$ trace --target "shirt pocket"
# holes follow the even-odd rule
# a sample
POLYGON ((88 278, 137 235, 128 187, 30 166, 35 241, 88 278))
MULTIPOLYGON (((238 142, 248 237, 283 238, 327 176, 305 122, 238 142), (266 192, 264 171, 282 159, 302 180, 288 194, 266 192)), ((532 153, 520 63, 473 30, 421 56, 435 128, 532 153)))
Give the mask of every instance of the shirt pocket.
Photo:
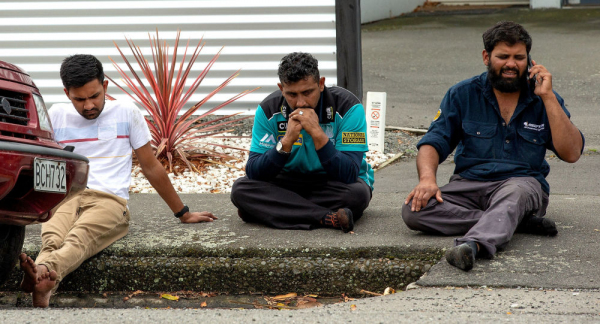
POLYGON ((517 133, 520 140, 520 147, 519 154, 522 161, 528 163, 534 169, 539 169, 545 158, 547 137, 549 135, 547 131, 531 131, 523 129, 518 129, 517 133))
POLYGON ((495 124, 475 122, 463 122, 462 126, 464 134, 463 141, 465 154, 470 157, 485 158, 495 158, 494 149, 494 141, 497 131, 498 126, 495 124))
POLYGON ((101 140, 111 140, 116 138, 117 136, 117 126, 116 121, 111 119, 112 120, 104 120, 99 122, 98 129, 98 139, 101 140))

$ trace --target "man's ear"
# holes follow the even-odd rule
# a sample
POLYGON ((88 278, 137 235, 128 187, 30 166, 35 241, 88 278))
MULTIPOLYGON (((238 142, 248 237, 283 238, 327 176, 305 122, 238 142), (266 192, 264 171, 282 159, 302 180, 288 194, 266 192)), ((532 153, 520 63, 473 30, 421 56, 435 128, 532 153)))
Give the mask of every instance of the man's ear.
POLYGON ((64 91, 69 100, 70 100, 70 98, 69 91, 65 88, 63 88, 64 91))
POLYGON ((490 57, 488 52, 484 49, 482 53, 482 57, 484 65, 486 66, 490 65, 489 64, 490 57))
POLYGON ((107 91, 108 81, 109 80, 104 80, 103 83, 103 87, 105 95, 107 91))
POLYGON ((325 79, 325 77, 321 77, 319 81, 319 87, 321 93, 324 89, 325 79))
POLYGON ((281 83, 277 83, 278 86, 281 91, 283 92, 283 87, 281 83))

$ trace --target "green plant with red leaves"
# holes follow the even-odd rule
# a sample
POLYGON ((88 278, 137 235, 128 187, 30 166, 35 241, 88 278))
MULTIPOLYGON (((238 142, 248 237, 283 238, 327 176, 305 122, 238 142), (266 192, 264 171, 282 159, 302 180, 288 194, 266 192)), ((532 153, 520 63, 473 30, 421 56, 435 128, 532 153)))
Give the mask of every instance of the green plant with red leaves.
POLYGON ((202 120, 228 104, 259 88, 244 91, 199 115, 192 114, 239 75, 239 69, 205 97, 179 116, 179 114, 192 95, 196 91, 219 56, 223 48, 211 59, 203 70, 185 91, 186 82, 193 66, 205 44, 200 40, 186 65, 190 41, 188 40, 181 62, 177 64, 177 51, 179 47, 180 31, 178 30, 171 58, 168 44, 160 39, 157 30, 155 39, 149 34, 150 46, 152 53, 153 65, 151 65, 131 39, 126 40, 139 66, 144 78, 140 77, 116 43, 114 43, 133 77, 129 76, 113 59, 109 57, 131 93, 108 76, 105 76, 147 111, 151 119, 146 118, 152 137, 152 145, 159 160, 168 161, 169 168, 172 172, 175 157, 179 158, 192 170, 197 170, 191 162, 191 158, 214 163, 219 159, 228 159, 228 155, 215 151, 216 147, 241 150, 245 149, 214 143, 199 143, 198 138, 217 137, 239 125, 234 123, 253 116, 232 119, 236 114, 218 117, 209 121, 202 120), (148 87, 143 83, 143 79, 147 81, 148 87))

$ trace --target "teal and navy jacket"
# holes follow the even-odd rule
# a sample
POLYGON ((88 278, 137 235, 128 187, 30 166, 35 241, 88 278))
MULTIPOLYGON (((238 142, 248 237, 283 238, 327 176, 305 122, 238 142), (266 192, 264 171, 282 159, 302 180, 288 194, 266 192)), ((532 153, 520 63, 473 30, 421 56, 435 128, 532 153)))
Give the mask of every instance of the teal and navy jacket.
POLYGON ((250 179, 267 181, 272 179, 282 172, 292 176, 304 177, 310 175, 324 175, 327 179, 349 183, 355 183, 360 177, 372 190, 374 181, 373 170, 366 160, 366 153, 368 149, 367 136, 367 127, 364 108, 359 99, 346 89, 339 87, 325 87, 315 110, 321 127, 330 140, 324 147, 317 151, 310 135, 303 129, 299 138, 293 146, 292 151, 289 157, 278 153, 275 148, 276 144, 286 133, 288 120, 291 110, 280 90, 273 92, 260 103, 256 111, 252 133, 252 140, 249 159, 246 166, 246 174, 250 179))
MULTIPOLYGON (((427 133, 416 146, 432 145, 439 154, 441 164, 456 147, 454 159, 456 165, 454 172, 464 178, 477 181, 499 181, 514 177, 533 177, 539 181, 544 191, 549 194, 549 185, 545 178, 551 169, 545 159, 546 149, 551 150, 560 158, 553 145, 551 130, 545 107, 540 97, 534 94, 529 87, 522 90, 518 103, 509 123, 505 122, 500 113, 499 106, 486 72, 480 75, 461 82, 449 89, 442 102, 439 110, 427 133)), ((570 119, 570 114, 566 108, 563 99, 555 92, 556 97, 564 112, 570 119)))

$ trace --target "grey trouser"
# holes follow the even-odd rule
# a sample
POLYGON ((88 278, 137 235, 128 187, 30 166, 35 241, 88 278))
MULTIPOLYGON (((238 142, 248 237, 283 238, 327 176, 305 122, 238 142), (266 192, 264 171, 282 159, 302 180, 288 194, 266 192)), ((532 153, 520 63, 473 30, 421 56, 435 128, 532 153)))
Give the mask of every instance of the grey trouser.
POLYGON ((450 235, 465 235, 455 240, 455 246, 471 240, 479 243, 481 256, 486 257, 492 257, 498 249, 504 247, 510 240, 520 222, 526 217, 533 216, 541 217, 545 215, 548 202, 548 194, 543 191, 539 182, 534 177, 517 177, 499 181, 491 181, 487 182, 467 180, 457 175, 453 175, 448 184, 440 188, 444 203, 439 203, 433 196, 426 206, 418 212, 412 212, 409 205, 402 206, 402 217, 407 226, 411 229, 435 234, 450 235))
POLYGON ((358 220, 368 206, 371 198, 371 191, 369 186, 361 179, 354 183, 350 184, 324 179, 324 176, 315 177, 304 175, 295 176, 283 174, 270 181, 253 180, 246 177, 238 178, 232 187, 231 198, 232 203, 238 208, 240 217, 246 222, 262 223, 272 227, 286 229, 302 229, 306 230, 318 227, 321 220, 327 213, 343 208, 348 208, 352 211, 354 221, 358 220))

